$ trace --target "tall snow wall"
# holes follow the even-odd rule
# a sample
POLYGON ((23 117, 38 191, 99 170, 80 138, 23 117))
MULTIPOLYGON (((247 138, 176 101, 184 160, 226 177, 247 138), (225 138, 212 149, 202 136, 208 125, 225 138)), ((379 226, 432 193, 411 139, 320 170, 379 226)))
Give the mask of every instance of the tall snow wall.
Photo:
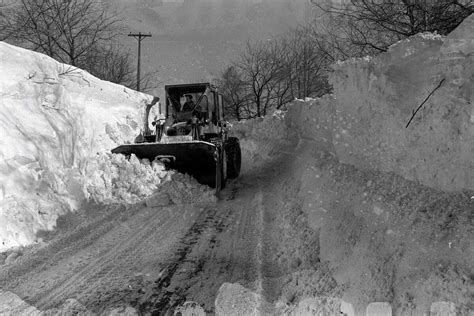
MULTIPOLYGON (((330 80, 334 88, 334 99, 327 101, 320 100, 314 105, 322 111, 312 110, 315 120, 328 116, 333 116, 323 128, 323 138, 331 138, 336 153, 340 161, 361 168, 375 169, 398 174, 408 179, 418 181, 428 186, 449 191, 466 189, 474 190, 474 107, 473 103, 474 81, 474 15, 470 15, 459 27, 446 37, 430 34, 419 34, 391 46, 388 51, 371 58, 354 59, 335 64, 330 80), (431 93, 429 98, 415 115, 411 123, 407 125, 415 111, 431 93), (323 109, 321 104, 329 102, 334 106, 328 111, 323 109)), ((318 125, 311 124, 313 129, 320 129, 318 125)), ((290 111, 301 111, 294 108, 290 111)))
MULTIPOLYGON (((151 102, 153 97, 94 77, 85 71, 60 63, 47 56, 0 42, 0 251, 16 246, 29 244, 36 239, 36 231, 53 229, 59 215, 77 209, 85 198, 92 193, 87 189, 98 190, 106 186, 116 185, 118 173, 125 162, 118 157, 110 163, 107 153, 118 144, 134 139, 139 131, 146 104, 151 102)), ((139 163, 127 168, 140 169, 139 163)))

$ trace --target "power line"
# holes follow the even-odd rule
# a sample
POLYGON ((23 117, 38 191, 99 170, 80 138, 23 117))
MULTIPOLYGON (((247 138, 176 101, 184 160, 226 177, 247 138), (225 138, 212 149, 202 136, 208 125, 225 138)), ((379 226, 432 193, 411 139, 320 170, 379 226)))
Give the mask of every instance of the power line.
POLYGON ((141 55, 141 41, 145 39, 144 38, 153 36, 150 34, 152 33, 146 34, 142 34, 140 31, 137 35, 137 33, 131 33, 127 36, 131 36, 138 40, 138 56, 137 75, 137 91, 140 91, 140 75, 141 55))

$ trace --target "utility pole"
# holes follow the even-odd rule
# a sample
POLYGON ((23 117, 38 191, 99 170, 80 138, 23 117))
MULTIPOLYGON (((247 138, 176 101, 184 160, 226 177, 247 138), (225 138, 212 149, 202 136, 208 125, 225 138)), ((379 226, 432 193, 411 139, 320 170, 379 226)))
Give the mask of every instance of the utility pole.
POLYGON ((131 33, 127 36, 133 36, 138 42, 138 56, 137 75, 137 91, 140 91, 140 75, 141 55, 141 42, 144 38, 153 36, 150 34, 142 34, 140 31, 137 35, 137 33, 131 33))

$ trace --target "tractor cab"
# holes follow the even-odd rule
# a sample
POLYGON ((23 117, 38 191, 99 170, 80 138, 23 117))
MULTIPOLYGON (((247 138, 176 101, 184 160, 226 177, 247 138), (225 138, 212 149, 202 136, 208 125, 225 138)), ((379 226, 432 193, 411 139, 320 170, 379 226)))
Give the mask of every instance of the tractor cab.
POLYGON ((224 126, 223 99, 222 95, 218 93, 215 87, 207 83, 200 83, 198 84, 170 85, 165 86, 166 96, 166 115, 168 126, 164 130, 166 136, 188 135, 191 131, 194 140, 207 140, 223 132, 222 127, 224 126))

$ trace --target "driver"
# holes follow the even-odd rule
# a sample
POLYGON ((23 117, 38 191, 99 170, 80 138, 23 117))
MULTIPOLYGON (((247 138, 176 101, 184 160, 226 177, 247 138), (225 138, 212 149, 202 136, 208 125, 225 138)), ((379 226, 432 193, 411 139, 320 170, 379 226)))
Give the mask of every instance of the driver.
POLYGON ((193 100, 193 96, 189 94, 186 94, 185 97, 186 97, 186 101, 183 105, 181 111, 185 112, 192 111, 194 108, 195 104, 193 100))

